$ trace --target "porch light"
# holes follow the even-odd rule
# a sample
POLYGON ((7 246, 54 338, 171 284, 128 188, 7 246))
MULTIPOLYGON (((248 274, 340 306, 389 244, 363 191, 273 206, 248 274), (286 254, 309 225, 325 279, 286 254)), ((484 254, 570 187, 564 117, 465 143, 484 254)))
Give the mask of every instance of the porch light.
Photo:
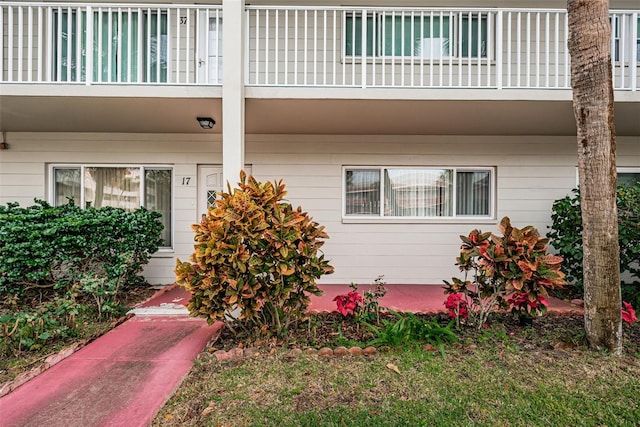
POLYGON ((202 129, 212 129, 215 124, 216 123, 214 119, 210 117, 198 117, 197 120, 202 129))

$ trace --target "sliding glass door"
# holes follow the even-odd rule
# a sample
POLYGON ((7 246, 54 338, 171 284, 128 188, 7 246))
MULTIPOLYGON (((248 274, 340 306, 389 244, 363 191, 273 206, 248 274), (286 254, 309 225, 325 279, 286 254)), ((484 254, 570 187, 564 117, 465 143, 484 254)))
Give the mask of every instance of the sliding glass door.
MULTIPOLYGON (((97 10, 91 13, 92 18, 91 27, 92 63, 91 82, 167 82, 167 57, 168 45, 167 14, 150 11, 136 11, 128 10, 108 11, 97 10)), ((88 64, 87 58, 89 34, 87 12, 66 9, 57 11, 54 15, 54 40, 53 69, 55 81, 87 82, 88 64)))

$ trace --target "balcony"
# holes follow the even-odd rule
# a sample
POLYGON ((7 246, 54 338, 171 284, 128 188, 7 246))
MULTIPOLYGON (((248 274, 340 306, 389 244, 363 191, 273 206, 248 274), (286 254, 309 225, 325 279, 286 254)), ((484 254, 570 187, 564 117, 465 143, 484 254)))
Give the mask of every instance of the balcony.
MULTIPOLYGON (((567 15, 565 10, 516 9, 459 9, 247 6, 246 84, 250 86, 391 88, 568 89, 570 84, 569 58, 566 46, 567 32, 567 15)), ((141 5, 5 2, 0 7, 0 83, 220 85, 222 81, 222 6, 172 5, 141 5)), ((614 89, 636 91, 639 86, 640 31, 638 27, 638 11, 611 11, 612 33, 611 43, 614 89)))
POLYGON ((128 5, 60 3, 8 3, 0 4, 0 83, 29 83, 171 85, 220 85, 222 76, 221 71, 222 49, 220 33, 222 22, 221 6, 128 5))
MULTIPOLYGON (((249 68, 247 84, 253 86, 302 86, 325 87, 390 88, 566 89, 570 87, 570 63, 567 48, 567 12, 562 10, 518 9, 349 8, 296 7, 248 7, 249 31, 249 68)), ((611 39, 614 86, 616 90, 637 90, 640 43, 637 11, 612 11, 613 34, 611 39)))

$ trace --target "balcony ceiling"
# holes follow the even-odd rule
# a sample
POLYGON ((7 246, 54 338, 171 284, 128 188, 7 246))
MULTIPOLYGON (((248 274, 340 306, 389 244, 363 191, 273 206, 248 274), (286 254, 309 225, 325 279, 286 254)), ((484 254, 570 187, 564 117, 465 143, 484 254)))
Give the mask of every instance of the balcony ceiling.
MULTIPOLYGON (((288 96, 292 93, 271 91, 264 97, 249 95, 246 101, 246 132, 250 134, 367 134, 408 135, 575 135, 575 126, 569 92, 554 95, 556 99, 520 99, 516 96, 509 99, 491 99, 497 91, 484 92, 484 97, 465 97, 465 91, 457 92, 457 98, 442 99, 442 91, 430 97, 407 97, 403 99, 378 99, 373 96, 360 100, 349 94, 342 98, 323 97, 316 98, 288 96)), ((132 96, 128 95, 108 96, 109 90, 99 96, 86 96, 0 95, 0 131, 19 132, 122 132, 145 133, 220 133, 222 129, 221 97, 218 92, 200 88, 197 97, 182 93, 165 96, 132 96), (195 119, 199 116, 211 116, 218 122, 211 131, 201 130, 195 119), (209 98, 202 94, 211 93, 209 98)), ((623 136, 640 136, 640 101, 616 103, 615 117, 617 134, 623 136)), ((411 95, 417 91, 406 91, 411 95)))
MULTIPOLYGON (((576 130, 571 101, 467 100, 356 100, 334 99, 313 100, 305 99, 248 99, 246 105, 247 116, 246 123, 247 133, 336 134, 438 135, 576 135, 576 130)), ((619 136, 640 135, 640 103, 618 103, 615 111, 616 131, 619 136)))
POLYGON ((89 87, 81 86, 45 88, 0 86, 0 130, 12 132, 121 132, 144 133, 220 133, 222 128, 220 88, 155 88, 89 87), (212 117, 217 122, 212 130, 203 130, 196 121, 199 116, 212 117), (69 94, 61 94, 66 90, 69 94))

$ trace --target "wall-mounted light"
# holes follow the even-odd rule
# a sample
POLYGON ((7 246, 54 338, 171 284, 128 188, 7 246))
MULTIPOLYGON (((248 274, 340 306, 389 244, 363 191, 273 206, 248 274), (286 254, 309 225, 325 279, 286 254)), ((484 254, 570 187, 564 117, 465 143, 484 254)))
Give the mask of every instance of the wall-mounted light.
POLYGON ((0 150, 4 150, 8 149, 8 144, 5 142, 0 142, 0 150))
POLYGON ((202 129, 212 129, 215 124, 216 123, 214 119, 210 117, 198 117, 197 120, 202 129))

